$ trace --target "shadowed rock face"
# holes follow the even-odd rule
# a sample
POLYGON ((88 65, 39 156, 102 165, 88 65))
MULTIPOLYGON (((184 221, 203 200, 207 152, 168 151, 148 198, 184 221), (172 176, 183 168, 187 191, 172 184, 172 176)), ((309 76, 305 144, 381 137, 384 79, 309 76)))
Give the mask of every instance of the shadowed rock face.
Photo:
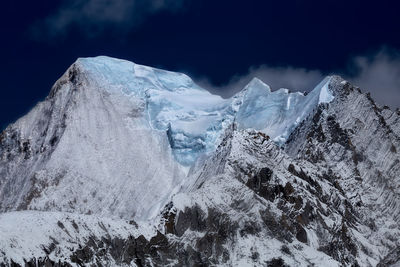
POLYGON ((389 266, 399 262, 400 210, 400 114, 377 105, 372 98, 338 77, 332 76, 307 98, 300 94, 289 94, 284 90, 270 92, 267 85, 255 80, 227 104, 225 100, 215 102, 223 108, 188 111, 186 105, 181 115, 173 113, 178 105, 158 110, 163 101, 163 92, 169 104, 176 102, 170 95, 193 88, 215 100, 195 86, 188 77, 125 63, 120 76, 116 78, 114 69, 97 76, 90 72, 108 67, 96 61, 95 68, 88 70, 77 63, 56 83, 47 99, 31 113, 6 129, 0 136, 0 212, 0 266, 257 266, 389 266), (188 150, 195 149, 198 160, 189 171, 176 162, 176 149, 189 160, 188 150), (196 120, 204 126, 215 120, 222 125, 205 128, 205 132, 195 132, 189 127, 196 120), (261 119, 273 113, 265 126, 261 119), (258 126, 256 131, 243 126, 253 124, 258 126), (298 103, 304 103, 307 112, 303 113, 298 103), (136 79, 130 79, 132 65, 136 79), (210 139, 215 141, 215 147, 209 144, 210 139), (152 117, 167 121, 148 120, 152 117), (235 114, 241 121, 235 124, 235 114))

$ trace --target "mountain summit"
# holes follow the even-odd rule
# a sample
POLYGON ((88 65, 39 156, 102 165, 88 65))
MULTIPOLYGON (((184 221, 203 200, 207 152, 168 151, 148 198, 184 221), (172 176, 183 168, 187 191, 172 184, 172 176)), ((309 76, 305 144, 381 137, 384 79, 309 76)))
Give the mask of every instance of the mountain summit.
POLYGON ((127 61, 107 57, 79 58, 54 85, 48 97, 25 116, 6 128, 0 137, 0 265, 40 265, 46 264, 61 266, 89 265, 150 266, 215 266, 342 266, 387 266, 400 261, 400 153, 400 115, 377 104, 371 97, 338 76, 329 76, 306 95, 282 89, 272 92, 267 84, 255 78, 241 91, 229 99, 224 99, 198 86, 186 75, 135 64, 127 61))

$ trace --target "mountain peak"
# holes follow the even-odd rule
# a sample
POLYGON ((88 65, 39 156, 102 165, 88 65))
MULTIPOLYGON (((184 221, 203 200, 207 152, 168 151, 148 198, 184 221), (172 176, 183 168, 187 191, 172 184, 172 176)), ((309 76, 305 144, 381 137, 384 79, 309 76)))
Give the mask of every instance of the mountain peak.
POLYGON ((85 73, 91 80, 104 87, 110 92, 123 91, 125 94, 130 95, 144 96, 146 91, 150 89, 173 91, 183 88, 188 88, 206 91, 195 84, 193 80, 187 75, 182 73, 169 71, 147 66, 134 63, 126 60, 118 59, 106 56, 96 56, 98 57, 78 58, 77 61, 72 65, 75 65, 85 73))
POLYGON ((244 87, 242 91, 257 91, 261 93, 270 93, 271 91, 271 90, 270 86, 265 83, 260 79, 256 77, 253 77, 251 81, 244 87))
POLYGON ((332 79, 334 79, 333 76, 328 76, 322 80, 315 88, 316 89, 312 90, 319 94, 319 98, 318 102, 319 104, 323 103, 327 103, 331 102, 334 98, 330 86, 332 79))

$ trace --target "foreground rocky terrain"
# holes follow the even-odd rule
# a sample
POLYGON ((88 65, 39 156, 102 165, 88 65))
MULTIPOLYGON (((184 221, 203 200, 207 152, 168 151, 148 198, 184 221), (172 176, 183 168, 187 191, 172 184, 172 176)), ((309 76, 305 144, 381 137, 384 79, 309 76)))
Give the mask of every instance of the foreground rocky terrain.
POLYGON ((255 79, 231 99, 222 99, 199 87, 186 75, 160 70, 106 57, 78 59, 55 84, 48 97, 25 116, 5 129, 0 136, 0 266, 314 266, 395 266, 400 263, 400 112, 378 105, 369 95, 337 76, 327 77, 309 94, 291 93, 284 88, 273 92, 262 81, 255 79))

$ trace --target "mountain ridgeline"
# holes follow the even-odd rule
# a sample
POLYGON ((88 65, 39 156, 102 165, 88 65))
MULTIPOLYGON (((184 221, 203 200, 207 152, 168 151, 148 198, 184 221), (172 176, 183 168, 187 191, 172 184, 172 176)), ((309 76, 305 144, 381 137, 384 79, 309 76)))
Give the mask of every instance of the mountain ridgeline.
POLYGON ((400 112, 379 105, 371 97, 338 76, 329 76, 307 94, 280 89, 275 91, 256 77, 241 91, 229 99, 224 99, 198 86, 186 75, 153 68, 107 57, 79 58, 55 84, 46 99, 38 104, 26 115, 7 127, 0 135, 0 266, 396 266, 400 261, 400 112))

